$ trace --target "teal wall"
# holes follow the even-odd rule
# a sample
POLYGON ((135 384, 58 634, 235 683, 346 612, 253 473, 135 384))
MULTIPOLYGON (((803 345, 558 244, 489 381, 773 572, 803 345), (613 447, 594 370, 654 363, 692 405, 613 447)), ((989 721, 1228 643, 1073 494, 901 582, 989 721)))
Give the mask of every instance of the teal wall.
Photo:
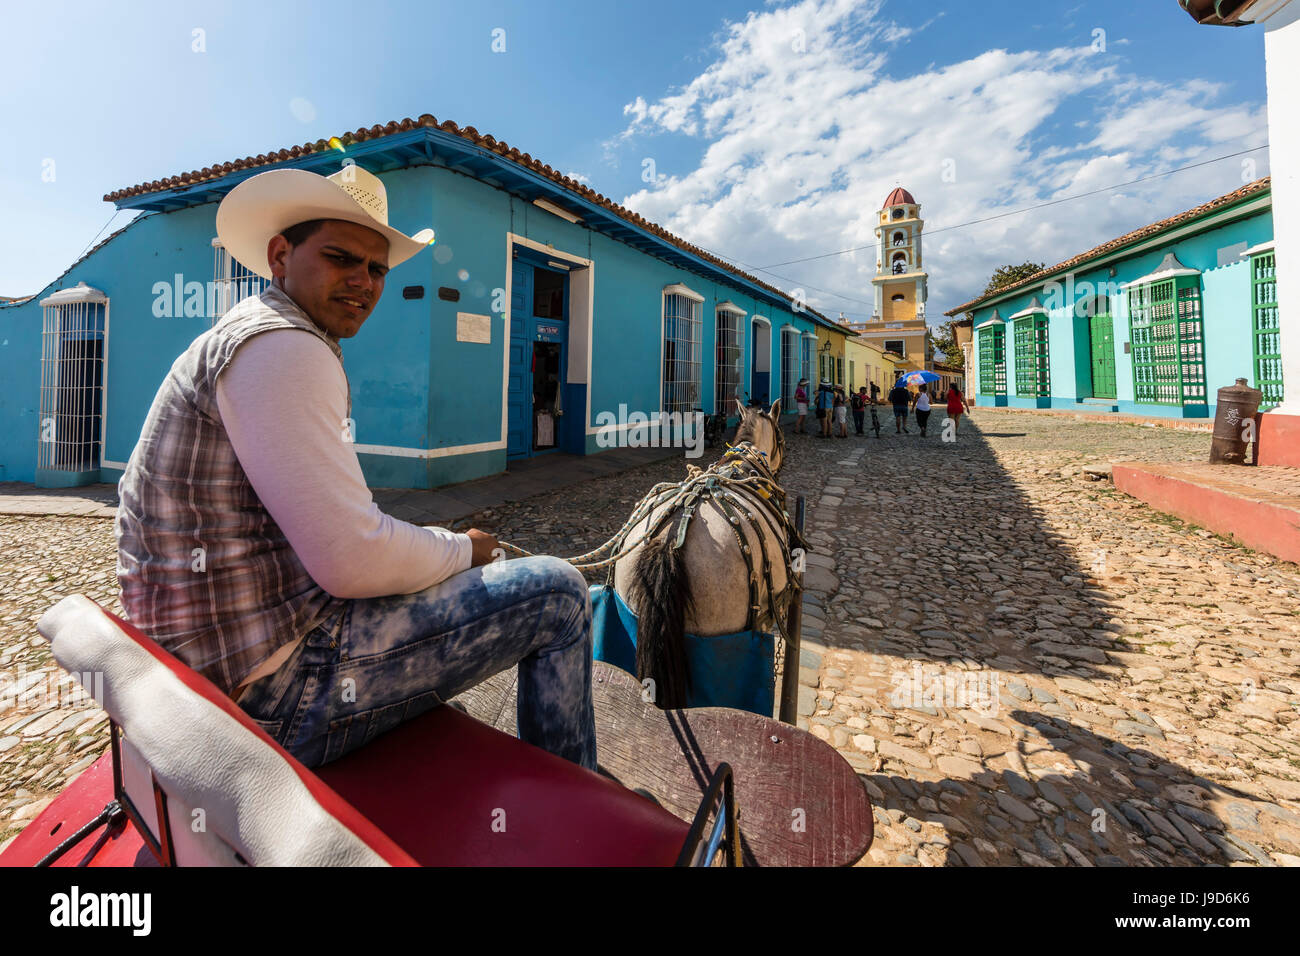
MULTIPOLYGON (((1243 376, 1254 385, 1250 274, 1248 258, 1233 258, 1219 266, 1220 249, 1231 255, 1234 246, 1249 248, 1273 238, 1272 214, 1266 209, 1232 223, 1195 233, 1147 252, 1074 274, 1073 287, 1057 276, 1060 289, 1054 300, 1048 283, 1025 288, 1013 296, 974 310, 976 327, 997 311, 1006 318, 1028 307, 1034 297, 1049 308, 1048 350, 1051 379, 1051 408, 1078 408, 1092 394, 1089 325, 1087 317, 1076 315, 1077 304, 1099 290, 1109 291, 1114 330, 1117 408, 1122 413, 1175 417, 1214 416, 1216 391, 1243 376), (1201 271, 1208 407, 1197 408, 1135 403, 1132 358, 1123 349, 1129 338, 1127 294, 1119 287, 1156 270, 1171 250, 1184 266, 1201 271)), ((1014 323, 1006 322, 1007 401, 1011 407, 1035 407, 1035 400, 1015 397, 1014 323)), ((981 404, 994 404, 992 395, 983 397, 981 404)), ((973 355, 978 363, 978 338, 973 355)))
MULTIPOLYGON (((384 173, 392 225, 409 233, 430 225, 438 235, 435 245, 389 272, 382 298, 358 335, 342 342, 358 445, 405 449, 434 449, 501 442, 503 360, 507 331, 505 314, 494 310, 494 290, 506 288, 508 232, 595 262, 590 420, 584 423, 585 389, 566 390, 563 425, 570 447, 598 453, 594 434, 585 434, 603 409, 616 413, 621 403, 648 413, 660 408, 662 287, 681 282, 701 295, 701 405, 714 412, 715 305, 727 299, 746 310, 745 392, 750 391, 752 315, 757 313, 771 320, 772 398, 778 396, 780 329, 789 323, 802 332, 815 330, 813 317, 774 307, 736 287, 705 278, 554 215, 475 178, 440 167, 421 166, 384 173), (457 311, 491 315, 491 344, 456 342, 457 311), (425 285, 423 299, 403 300, 403 286, 425 285), (458 302, 440 301, 436 291, 444 286, 459 290, 458 302)), ((107 422, 103 459, 127 462, 156 392, 175 358, 211 324, 207 316, 155 317, 155 281, 212 281, 216 202, 170 212, 143 215, 25 305, 0 308, 0 480, 34 481, 39 414, 41 298, 83 280, 111 298, 106 370, 107 422)), ((503 448, 433 457, 358 452, 364 474, 373 487, 431 487, 501 472, 507 463, 503 448)), ((122 472, 106 465, 100 479, 115 482, 122 472)))

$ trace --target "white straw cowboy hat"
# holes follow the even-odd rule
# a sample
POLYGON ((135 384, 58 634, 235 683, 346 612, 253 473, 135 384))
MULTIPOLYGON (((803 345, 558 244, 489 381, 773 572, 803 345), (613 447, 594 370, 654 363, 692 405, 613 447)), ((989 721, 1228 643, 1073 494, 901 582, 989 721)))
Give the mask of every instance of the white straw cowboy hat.
POLYGON ((385 187, 379 178, 352 163, 328 177, 300 169, 271 170, 254 176, 237 185, 222 201, 216 214, 216 231, 223 246, 234 259, 264 279, 273 278, 266 255, 269 241, 274 236, 299 223, 320 219, 341 220, 369 227, 389 240, 388 267, 394 267, 415 255, 435 238, 433 229, 424 229, 410 237, 388 225, 388 206, 385 187))

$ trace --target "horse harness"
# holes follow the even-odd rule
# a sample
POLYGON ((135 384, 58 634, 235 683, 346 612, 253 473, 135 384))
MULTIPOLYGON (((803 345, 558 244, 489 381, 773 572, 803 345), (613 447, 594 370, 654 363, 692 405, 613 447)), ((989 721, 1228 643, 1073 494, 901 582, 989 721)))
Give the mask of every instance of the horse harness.
MULTIPOLYGON (((564 560, 583 571, 607 567, 606 587, 613 588, 615 564, 643 542, 657 536, 670 521, 677 520, 673 548, 682 548, 691 522, 702 503, 712 500, 727 519, 747 567, 749 600, 746 630, 764 630, 770 622, 759 601, 759 573, 767 589, 769 614, 787 643, 785 612, 800 590, 791 565, 791 552, 806 545, 785 506, 785 492, 777 482, 766 455, 749 441, 728 446, 726 454, 706 470, 694 468, 684 481, 657 484, 640 500, 626 523, 611 539, 592 551, 564 560), (779 592, 774 586, 772 574, 774 556, 769 553, 763 531, 768 527, 779 541, 784 537, 789 546, 779 557, 785 564, 786 584, 779 592), (741 530, 742 519, 750 525, 758 542, 762 567, 755 567, 756 556, 741 530), (627 543, 634 527, 662 506, 663 512, 634 542, 627 543), (754 497, 749 502, 739 494, 745 490, 754 497)), ((501 541, 502 548, 525 557, 530 553, 501 541)), ((784 445, 784 436, 776 429, 778 448, 784 445)))

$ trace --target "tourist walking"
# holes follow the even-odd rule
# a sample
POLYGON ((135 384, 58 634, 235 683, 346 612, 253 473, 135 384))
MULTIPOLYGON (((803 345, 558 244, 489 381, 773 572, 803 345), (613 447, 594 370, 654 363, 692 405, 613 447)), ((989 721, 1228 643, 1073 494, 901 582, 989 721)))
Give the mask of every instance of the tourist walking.
POLYGON ((795 393, 795 398, 798 416, 794 428, 795 432, 802 434, 806 433, 805 423, 808 407, 807 379, 799 379, 795 393))
POLYGON ((959 422, 963 409, 969 413, 969 406, 956 383, 952 383, 949 388, 947 399, 946 409, 948 416, 953 422, 953 432, 954 440, 958 432, 959 422))
POLYGON ((867 401, 866 386, 862 386, 857 393, 852 396, 852 408, 855 425, 855 430, 857 435, 864 435, 864 427, 865 413, 867 401))
POLYGON ((896 433, 910 433, 906 426, 906 422, 910 397, 908 391, 900 379, 889 393, 888 399, 892 406, 896 424, 896 433))
POLYGON ((931 412, 931 405, 926 384, 921 384, 913 403, 917 422, 922 437, 926 436, 927 423, 931 412))
POLYGON ((834 399, 834 423, 837 427, 837 437, 847 438, 847 417, 848 403, 843 388, 836 388, 834 399))
POLYGON ((834 389, 829 381, 823 380, 819 386, 816 399, 816 414, 819 421, 819 437, 831 437, 832 416, 834 404, 834 389))

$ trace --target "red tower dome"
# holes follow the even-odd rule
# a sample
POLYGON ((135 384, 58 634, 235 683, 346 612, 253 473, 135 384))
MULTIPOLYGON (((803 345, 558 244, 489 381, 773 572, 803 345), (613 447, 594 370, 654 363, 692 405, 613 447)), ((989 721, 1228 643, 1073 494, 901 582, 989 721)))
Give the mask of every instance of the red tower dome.
POLYGON ((916 201, 912 195, 905 189, 900 186, 894 188, 887 198, 882 208, 901 205, 917 205, 916 201))

